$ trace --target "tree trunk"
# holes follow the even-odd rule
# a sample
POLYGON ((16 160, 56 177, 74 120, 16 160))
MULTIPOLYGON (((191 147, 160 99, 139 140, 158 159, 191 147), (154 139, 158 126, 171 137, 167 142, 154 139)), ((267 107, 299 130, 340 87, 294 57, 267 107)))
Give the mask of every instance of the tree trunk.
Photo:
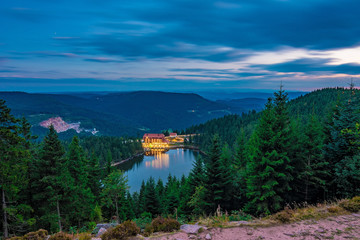
MULTIPOLYGON (((308 202, 308 189, 309 181, 309 177, 307 174, 306 178, 306 182, 305 197, 305 201, 308 202)), ((307 166, 308 164, 308 169, 310 169, 310 159, 308 156, 308 161, 307 166)))
POLYGON ((59 201, 57 198, 57 210, 58 218, 59 232, 62 232, 62 228, 61 221, 60 210, 59 201))
POLYGON ((5 192, 3 188, 2 191, 2 201, 3 217, 3 231, 5 240, 7 237, 8 239, 9 234, 8 233, 8 226, 6 210, 7 206, 6 205, 5 192))

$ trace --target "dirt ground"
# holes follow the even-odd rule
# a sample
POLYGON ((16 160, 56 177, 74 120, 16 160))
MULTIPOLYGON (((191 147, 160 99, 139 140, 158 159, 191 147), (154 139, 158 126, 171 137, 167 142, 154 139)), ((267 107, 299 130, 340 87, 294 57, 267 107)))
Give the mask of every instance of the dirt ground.
POLYGON ((302 239, 306 240, 315 239, 360 239, 360 214, 352 214, 348 215, 338 216, 320 220, 308 220, 289 224, 285 224, 267 227, 244 226, 229 228, 214 228, 206 230, 204 232, 197 234, 188 234, 183 232, 179 232, 167 235, 163 235, 158 237, 152 237, 151 240, 186 240, 190 239, 197 240, 203 239, 220 240, 249 239, 249 240, 272 239, 274 240, 279 239, 293 239, 291 240, 302 239))

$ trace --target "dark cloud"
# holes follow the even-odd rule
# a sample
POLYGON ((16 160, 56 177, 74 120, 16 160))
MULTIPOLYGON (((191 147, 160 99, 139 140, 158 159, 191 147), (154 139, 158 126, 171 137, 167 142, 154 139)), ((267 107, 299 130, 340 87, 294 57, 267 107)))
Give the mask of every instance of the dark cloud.
POLYGON ((360 4, 358 0, 328 1, 320 0, 308 1, 280 1, 276 0, 264 1, 207 1, 203 0, 195 1, 181 0, 183 1, 157 1, 150 5, 140 1, 136 7, 127 9, 126 15, 130 17, 129 22, 113 22, 103 23, 102 26, 111 29, 110 33, 88 38, 84 43, 97 49, 106 54, 119 55, 130 58, 160 58, 167 57, 200 59, 217 62, 232 61, 239 59, 248 54, 237 55, 235 50, 229 50, 222 52, 213 52, 216 47, 230 47, 234 49, 266 50, 275 49, 281 46, 287 46, 321 50, 352 46, 360 43, 360 15, 358 11, 360 4), (146 24, 135 24, 131 21, 139 21, 146 24), (186 49, 186 45, 193 46, 186 49))
POLYGON ((333 73, 340 73, 354 75, 360 74, 360 64, 351 64, 333 65, 329 65, 330 59, 299 59, 294 61, 278 64, 267 66, 262 66, 268 70, 279 72, 299 72, 307 74, 323 74, 324 72, 333 73))
POLYGON ((124 62, 122 61, 113 59, 103 58, 85 58, 82 60, 91 62, 106 63, 115 63, 124 62))

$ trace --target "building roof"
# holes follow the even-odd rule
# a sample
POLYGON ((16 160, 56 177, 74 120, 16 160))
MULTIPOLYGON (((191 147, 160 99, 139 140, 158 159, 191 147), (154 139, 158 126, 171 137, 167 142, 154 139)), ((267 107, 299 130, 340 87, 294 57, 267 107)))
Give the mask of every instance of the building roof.
POLYGON ((163 138, 166 136, 163 134, 157 134, 151 133, 147 133, 145 134, 144 134, 143 138, 147 138, 145 137, 152 138, 163 138))
POLYGON ((170 133, 170 136, 177 136, 177 133, 170 133))

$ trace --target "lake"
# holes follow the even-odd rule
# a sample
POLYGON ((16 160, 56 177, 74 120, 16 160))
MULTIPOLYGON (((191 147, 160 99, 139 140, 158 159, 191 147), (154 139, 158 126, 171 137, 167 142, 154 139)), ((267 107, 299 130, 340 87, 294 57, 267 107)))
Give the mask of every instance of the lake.
POLYGON ((163 181, 165 185, 168 175, 170 174, 179 178, 184 174, 186 176, 190 173, 194 161, 199 153, 188 149, 183 149, 179 148, 177 149, 172 149, 166 152, 158 152, 153 155, 147 156, 143 156, 135 158, 118 166, 119 169, 124 170, 128 178, 128 184, 130 187, 130 192, 139 191, 141 186, 142 181, 150 178, 151 176, 155 178, 156 182, 160 177, 163 181))

